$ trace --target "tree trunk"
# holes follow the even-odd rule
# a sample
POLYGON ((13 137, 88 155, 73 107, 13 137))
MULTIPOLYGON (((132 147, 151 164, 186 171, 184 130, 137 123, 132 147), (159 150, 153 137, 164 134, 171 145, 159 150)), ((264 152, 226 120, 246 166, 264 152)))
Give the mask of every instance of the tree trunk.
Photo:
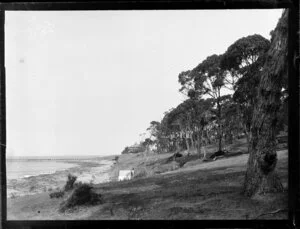
POLYGON ((195 145, 193 137, 193 133, 192 133, 190 138, 191 140, 191 148, 194 149, 195 149, 195 145))
POLYGON ((203 132, 202 130, 201 140, 202 142, 200 150, 201 149, 200 151, 203 155, 203 160, 204 160, 208 159, 206 157, 207 154, 205 153, 207 153, 206 148, 207 143, 205 143, 206 141, 204 143, 203 132))
POLYGON ((187 137, 185 137, 185 141, 186 145, 188 151, 190 151, 190 147, 189 142, 187 137))
POLYGON ((197 133, 197 150, 199 155, 201 152, 201 135, 200 134, 202 133, 198 132, 197 133))
POLYGON ((222 149, 222 134, 221 127, 219 127, 219 132, 218 145, 218 151, 221 151, 222 149))
POLYGON ((251 152, 250 151, 250 131, 249 133, 246 129, 244 132, 246 136, 247 146, 247 153, 251 152))
POLYGON ((221 106, 219 101, 219 97, 217 100, 218 117, 218 151, 221 151, 222 149, 222 134, 223 136, 222 132, 221 119, 221 106))
POLYGON ((277 161, 276 144, 276 134, 277 114, 280 107, 280 98, 282 86, 282 80, 286 73, 287 69, 287 19, 288 11, 285 10, 273 34, 270 48, 267 54, 267 60, 264 67, 258 90, 258 101, 254 110, 251 129, 250 151, 244 185, 244 193, 248 196, 253 196, 269 192, 280 192, 284 190, 275 169, 277 161))
POLYGON ((180 147, 179 142, 180 138, 176 138, 175 140, 176 152, 179 152, 180 151, 180 147))
POLYGON ((247 170, 245 178, 244 191, 245 195, 249 196, 253 196, 257 194, 263 194, 269 192, 283 191, 283 188, 277 174, 276 173, 275 169, 277 161, 277 155, 275 150, 276 146, 273 141, 271 137, 273 134, 266 130, 265 133, 261 133, 256 135, 252 137, 250 145, 251 145, 251 150, 249 156, 247 167, 247 170))
POLYGON ((229 145, 233 144, 233 135, 232 131, 229 131, 228 136, 228 143, 229 145))

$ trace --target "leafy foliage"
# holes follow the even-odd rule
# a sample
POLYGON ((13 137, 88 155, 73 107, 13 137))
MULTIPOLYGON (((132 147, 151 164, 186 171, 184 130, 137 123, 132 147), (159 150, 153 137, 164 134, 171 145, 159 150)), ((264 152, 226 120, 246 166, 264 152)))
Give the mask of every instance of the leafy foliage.
MULTIPOLYGON (((147 129, 149 136, 141 143, 145 148, 153 150, 158 153, 169 152, 178 152, 184 150, 200 153, 202 147, 208 144, 218 142, 219 146, 219 151, 223 150, 223 145, 230 144, 233 139, 246 134, 249 141, 251 127, 253 120, 253 109, 258 100, 259 93, 257 89, 260 84, 266 61, 269 59, 268 52, 271 42, 259 34, 253 34, 239 39, 229 46, 225 53, 218 55, 214 54, 209 56, 193 68, 189 70, 181 71, 178 76, 179 90, 185 96, 185 100, 175 107, 168 110, 164 115, 161 121, 152 121, 147 129)), ((282 105, 277 123, 278 129, 283 129, 286 121, 286 110, 282 104, 286 104, 287 92, 286 88, 281 94, 282 105)), ((284 22, 281 30, 286 31, 284 22)), ((278 42, 278 49, 282 43, 278 42)), ((284 59, 279 58, 281 63, 284 59)))

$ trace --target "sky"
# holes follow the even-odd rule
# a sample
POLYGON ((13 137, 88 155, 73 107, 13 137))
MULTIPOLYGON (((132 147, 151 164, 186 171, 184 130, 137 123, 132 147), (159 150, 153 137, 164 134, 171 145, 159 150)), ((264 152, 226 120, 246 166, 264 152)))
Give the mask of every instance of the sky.
POLYGON ((275 28, 283 10, 223 10, 111 11, 6 11, 5 30, 6 100, 7 111, 7 156, 45 156, 96 155, 103 156, 120 154, 124 147, 139 142, 152 120, 160 121, 166 111, 182 102, 184 98, 179 92, 178 74, 183 71, 190 70, 210 55, 224 53, 228 47, 238 39, 249 35, 260 34, 269 40, 269 32, 275 28))

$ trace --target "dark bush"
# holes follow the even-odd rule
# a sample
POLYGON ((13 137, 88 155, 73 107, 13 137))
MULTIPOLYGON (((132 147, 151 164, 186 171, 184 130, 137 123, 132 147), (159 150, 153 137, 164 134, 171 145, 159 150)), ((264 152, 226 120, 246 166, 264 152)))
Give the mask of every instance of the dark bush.
POLYGON ((64 196, 64 192, 62 191, 57 191, 59 192, 54 192, 49 194, 49 195, 51 199, 54 198, 60 198, 64 196))
POLYGON ((224 156, 224 155, 228 154, 228 151, 224 150, 226 151, 218 151, 214 153, 210 156, 210 159, 213 159, 220 156, 224 156))
POLYGON ((76 183, 78 182, 74 183, 73 188, 76 188, 82 185, 82 184, 81 180, 80 182, 76 183))
POLYGON ((68 175, 68 179, 64 187, 64 191, 68 191, 73 189, 75 181, 76 181, 77 177, 70 174, 68 175))
POLYGON ((72 193, 68 198, 67 200, 61 203, 60 207, 60 211, 63 212, 67 210, 76 206, 83 205, 92 205, 100 203, 102 203, 101 195, 93 192, 92 190, 92 186, 91 186, 88 184, 85 183, 75 188, 72 193))

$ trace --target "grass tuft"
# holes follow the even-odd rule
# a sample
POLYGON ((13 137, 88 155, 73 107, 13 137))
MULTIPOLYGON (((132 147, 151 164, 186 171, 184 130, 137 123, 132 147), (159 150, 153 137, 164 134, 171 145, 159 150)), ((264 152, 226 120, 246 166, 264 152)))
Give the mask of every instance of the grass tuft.
POLYGON ((49 194, 49 195, 51 199, 54 198, 62 198, 64 195, 65 194, 64 191, 60 191, 62 190, 55 192, 49 194))

